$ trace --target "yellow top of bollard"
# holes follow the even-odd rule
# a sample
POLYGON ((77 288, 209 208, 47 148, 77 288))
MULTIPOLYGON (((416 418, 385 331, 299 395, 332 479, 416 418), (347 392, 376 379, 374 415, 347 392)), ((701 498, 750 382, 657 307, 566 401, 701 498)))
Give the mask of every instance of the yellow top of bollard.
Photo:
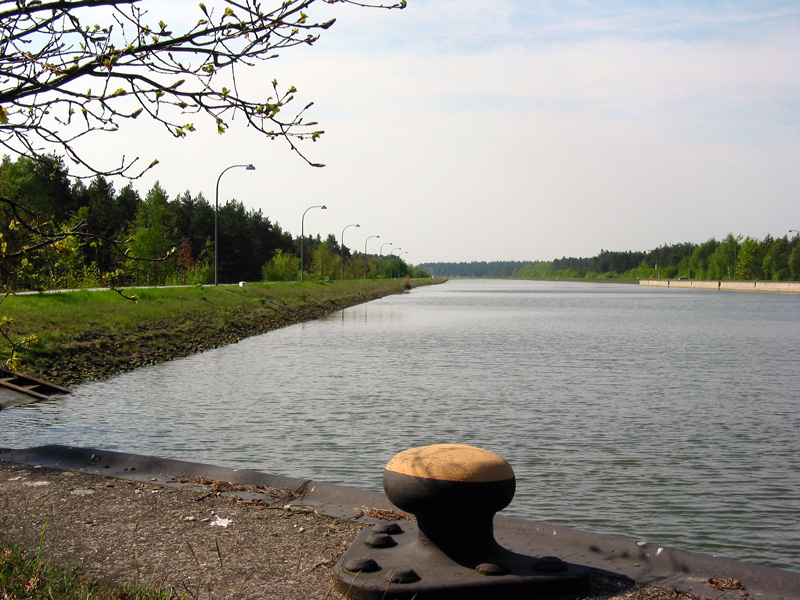
POLYGON ((437 444, 414 448, 401 452, 393 457, 386 466, 387 471, 423 478, 443 481, 466 482, 493 482, 514 479, 514 472, 508 462, 496 453, 484 449, 462 444, 437 444))

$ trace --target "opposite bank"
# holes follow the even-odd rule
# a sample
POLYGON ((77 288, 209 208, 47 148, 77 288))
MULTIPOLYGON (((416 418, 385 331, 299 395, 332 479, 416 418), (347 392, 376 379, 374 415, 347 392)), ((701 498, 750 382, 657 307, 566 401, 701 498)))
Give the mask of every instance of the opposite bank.
POLYGON ((714 280, 685 280, 663 279, 644 279, 639 281, 639 286, 698 289, 705 290, 738 291, 778 292, 787 293, 800 293, 800 282, 758 281, 714 280))

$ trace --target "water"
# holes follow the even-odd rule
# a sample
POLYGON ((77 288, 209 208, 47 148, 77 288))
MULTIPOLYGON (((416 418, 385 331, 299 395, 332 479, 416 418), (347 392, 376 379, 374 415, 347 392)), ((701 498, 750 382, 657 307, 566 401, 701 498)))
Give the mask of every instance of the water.
POLYGON ((518 478, 517 495, 506 513, 800 571, 800 363, 800 295, 669 290, 618 285, 506 281, 458 280, 373 302, 212 351, 78 387, 72 396, 0 412, 0 446, 24 447, 55 443, 150 454, 270 472, 380 490, 383 465, 397 452, 418 445, 447 442, 474 444, 497 452, 510 461, 518 478))

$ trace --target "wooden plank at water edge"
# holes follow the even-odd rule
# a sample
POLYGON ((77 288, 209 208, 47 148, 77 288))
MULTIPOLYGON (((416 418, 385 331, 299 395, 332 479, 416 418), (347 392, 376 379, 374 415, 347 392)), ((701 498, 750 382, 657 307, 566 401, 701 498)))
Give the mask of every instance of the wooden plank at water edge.
POLYGON ((4 368, 0 367, 0 387, 4 391, 0 396, 0 408, 5 408, 27 402, 30 398, 37 399, 46 399, 59 394, 70 394, 70 390, 53 383, 4 368), (26 396, 28 400, 22 399, 21 395, 26 396))

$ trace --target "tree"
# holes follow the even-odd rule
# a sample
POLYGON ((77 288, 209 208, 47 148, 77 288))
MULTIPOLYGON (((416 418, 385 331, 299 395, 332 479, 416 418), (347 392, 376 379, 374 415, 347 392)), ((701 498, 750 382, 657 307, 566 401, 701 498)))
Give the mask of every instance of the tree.
POLYGON ((322 242, 318 244, 313 253, 313 260, 311 270, 320 279, 334 278, 340 267, 340 256, 334 252, 327 242, 322 242))
POLYGON ((771 245, 766 251, 762 264, 762 270, 765 279, 777 281, 789 279, 789 254, 787 251, 789 243, 786 236, 780 238, 774 239, 771 245))
POLYGON ((271 259, 262 267, 262 279, 265 281, 293 281, 299 278, 300 265, 299 264, 299 258, 291 254, 279 249, 271 259))
POLYGON ((174 218, 169 208, 167 194, 157 181, 148 193, 138 209, 132 225, 133 238, 129 245, 130 253, 137 258, 127 261, 128 270, 136 276, 138 281, 151 285, 162 285, 169 273, 162 260, 172 254, 176 249, 174 218))
POLYGON ((718 245, 709 259, 707 276, 712 279, 737 279, 736 268, 736 258, 738 250, 738 239, 734 238, 733 234, 729 233, 725 240, 718 245))

